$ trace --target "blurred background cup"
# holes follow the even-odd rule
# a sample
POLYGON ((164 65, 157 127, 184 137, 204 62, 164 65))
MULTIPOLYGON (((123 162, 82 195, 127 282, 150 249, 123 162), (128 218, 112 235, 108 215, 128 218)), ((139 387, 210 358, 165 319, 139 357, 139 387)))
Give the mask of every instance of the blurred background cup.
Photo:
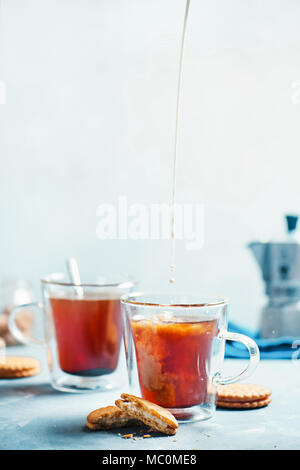
POLYGON ((228 300, 220 298, 204 298, 194 295, 180 295, 134 293, 122 296, 121 300, 124 323, 125 345, 129 381, 132 391, 150 401, 167 408, 182 422, 204 420, 210 418, 214 413, 216 401, 216 387, 221 384, 234 383, 251 374, 259 362, 259 350, 255 342, 246 335, 227 332, 227 320, 228 300), (241 342, 248 349, 249 362, 245 369, 236 376, 224 377, 222 371, 225 344, 226 340, 241 342))
POLYGON ((47 348, 47 358, 51 381, 53 387, 62 391, 79 392, 110 389, 120 385, 119 371, 120 359, 120 350, 122 346, 122 327, 120 301, 120 296, 129 292, 135 284, 132 280, 114 283, 105 283, 97 279, 93 282, 77 284, 71 283, 64 274, 52 274, 41 279, 43 302, 21 305, 13 309, 9 317, 9 327, 11 332, 16 339, 25 344, 43 346, 47 348), (34 312, 34 318, 42 318, 40 339, 25 336, 18 325, 18 316, 29 309, 34 312))

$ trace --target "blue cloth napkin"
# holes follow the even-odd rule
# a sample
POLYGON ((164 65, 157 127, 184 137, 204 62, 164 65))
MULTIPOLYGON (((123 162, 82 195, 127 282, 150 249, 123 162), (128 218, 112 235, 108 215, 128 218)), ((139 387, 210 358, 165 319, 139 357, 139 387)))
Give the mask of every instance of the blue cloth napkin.
MULTIPOLYGON (((252 331, 238 325, 233 322, 229 322, 228 327, 228 331, 243 334, 248 336, 255 340, 260 350, 260 355, 261 359, 291 359, 293 354, 295 355, 300 347, 300 337, 297 343, 295 337, 285 337, 268 339, 260 338, 258 332, 252 331)), ((243 359, 249 357, 248 350, 241 344, 234 341, 226 341, 225 356, 229 358, 238 358, 243 359)))

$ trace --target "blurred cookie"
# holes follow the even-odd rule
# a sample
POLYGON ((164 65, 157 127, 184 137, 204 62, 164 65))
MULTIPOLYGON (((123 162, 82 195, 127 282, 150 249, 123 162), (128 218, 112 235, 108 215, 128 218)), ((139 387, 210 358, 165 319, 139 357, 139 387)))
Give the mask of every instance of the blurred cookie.
POLYGON ((17 378, 33 376, 38 374, 41 370, 40 363, 37 359, 30 357, 25 357, 8 356, 0 358, 0 378, 17 378))
POLYGON ((34 376, 39 374, 41 370, 39 369, 41 368, 32 368, 34 369, 30 369, 21 371, 7 371, 4 373, 0 372, 0 379, 5 379, 24 378, 34 376))
POLYGON ((170 435, 176 434, 178 426, 177 420, 175 418, 169 411, 157 405, 146 400, 129 394, 123 393, 120 399, 115 401, 116 406, 133 418, 136 419, 149 426, 154 430, 170 435))

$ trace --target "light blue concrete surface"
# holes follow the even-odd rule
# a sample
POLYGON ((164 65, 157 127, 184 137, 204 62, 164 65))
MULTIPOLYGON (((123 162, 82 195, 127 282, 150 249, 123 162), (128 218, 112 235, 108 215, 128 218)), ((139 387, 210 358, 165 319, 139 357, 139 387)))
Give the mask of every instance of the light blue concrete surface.
MULTIPOLYGON (((120 449, 247 449, 300 449, 300 364, 289 361, 262 361, 250 381, 266 385, 273 389, 273 401, 269 406, 263 409, 247 411, 235 411, 217 410, 215 417, 209 421, 198 423, 180 425, 175 441, 173 436, 162 436, 141 440, 125 440, 118 435, 119 431, 90 432, 85 427, 85 420, 88 413, 95 408, 112 403, 119 395, 120 391, 76 395, 57 392, 50 387, 45 366, 41 375, 32 378, 0 381, 0 449, 103 449, 107 450, 120 449)), ((8 354, 29 355, 38 355, 39 350, 22 347, 10 348, 8 354)), ((244 361, 226 361, 225 373, 235 373, 243 366, 244 361)), ((44 366, 46 361, 40 356, 44 366)))

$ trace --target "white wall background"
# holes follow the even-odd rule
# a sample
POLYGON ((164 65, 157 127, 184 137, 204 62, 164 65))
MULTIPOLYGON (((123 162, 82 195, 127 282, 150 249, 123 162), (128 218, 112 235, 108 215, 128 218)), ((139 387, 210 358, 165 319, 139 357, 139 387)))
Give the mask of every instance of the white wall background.
MULTIPOLYGON (((66 256, 77 256, 82 272, 90 277, 95 273, 116 275, 127 271, 136 276, 144 287, 165 289, 168 284, 169 241, 99 241, 96 236, 96 207, 103 202, 116 203, 119 195, 126 195, 129 202, 170 202, 171 174, 179 43, 186 0, 1 0, 0 78, 6 81, 8 102, 0 107, 0 245, 1 255, 0 278, 28 278, 37 286, 41 274, 63 270, 66 256)), ((282 216, 287 211, 300 212, 300 140, 299 136, 300 104, 293 103, 293 83, 300 78, 300 3, 295 0, 191 0, 184 70, 178 164, 178 200, 205 202, 205 245, 201 251, 186 251, 183 241, 177 243, 177 288, 227 295, 231 300, 231 315, 233 319, 256 327, 259 309, 264 300, 259 271, 245 245, 252 239, 277 235, 282 229, 282 216)))

